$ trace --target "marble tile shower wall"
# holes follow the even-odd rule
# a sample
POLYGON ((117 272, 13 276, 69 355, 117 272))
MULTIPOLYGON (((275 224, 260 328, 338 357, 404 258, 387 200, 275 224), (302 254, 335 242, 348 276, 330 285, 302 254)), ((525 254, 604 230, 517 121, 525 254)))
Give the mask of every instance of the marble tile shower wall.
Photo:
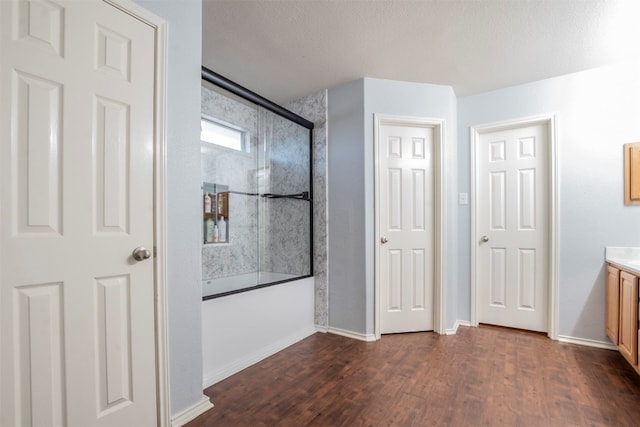
MULTIPOLYGON (((203 86, 201 94, 202 113, 235 125, 247 130, 250 136, 249 154, 206 143, 201 143, 202 180, 206 182, 227 185, 230 190, 251 193, 257 192, 255 172, 258 141, 257 116, 258 112, 256 107, 227 97, 203 86)), ((258 209, 256 197, 237 194, 229 194, 229 211, 233 213, 231 218, 228 218, 230 244, 203 245, 202 258, 203 280, 255 272, 258 270, 258 250, 256 239, 258 228, 258 209)))
POLYGON ((285 105, 289 110, 313 122, 315 126, 313 133, 313 184, 314 252, 315 311, 315 324, 322 327, 328 327, 328 298, 327 261, 328 257, 327 234, 327 91, 324 90, 285 105))

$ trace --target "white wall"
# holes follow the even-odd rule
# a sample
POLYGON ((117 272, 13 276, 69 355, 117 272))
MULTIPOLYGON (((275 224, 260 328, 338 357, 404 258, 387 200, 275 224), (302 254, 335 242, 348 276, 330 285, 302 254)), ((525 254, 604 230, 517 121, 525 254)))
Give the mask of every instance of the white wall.
MULTIPOLYGON (((557 135, 559 170, 560 221, 559 288, 559 335, 607 342, 604 328, 605 292, 604 246, 640 246, 640 207, 623 205, 623 157, 622 144, 640 140, 640 62, 626 64, 587 71, 459 99, 458 107, 459 159, 459 179, 460 191, 468 191, 470 183, 469 168, 469 127, 471 126, 548 113, 557 113, 557 135)), ((458 291, 458 308, 460 316, 469 316, 470 304, 470 258, 469 237, 470 212, 467 208, 460 210, 459 225, 459 243, 460 287, 458 291)))
POLYGON ((139 4, 168 22, 167 143, 168 233, 167 238, 168 250, 167 269, 169 341, 170 397, 171 414, 178 414, 200 402, 202 396, 201 312, 200 197, 200 161, 199 130, 200 124, 201 0, 162 1, 136 0, 139 4))
POLYGON ((202 332, 203 354, 203 387, 207 387, 293 344, 315 332, 314 319, 314 280, 313 277, 202 302, 203 324, 202 332))

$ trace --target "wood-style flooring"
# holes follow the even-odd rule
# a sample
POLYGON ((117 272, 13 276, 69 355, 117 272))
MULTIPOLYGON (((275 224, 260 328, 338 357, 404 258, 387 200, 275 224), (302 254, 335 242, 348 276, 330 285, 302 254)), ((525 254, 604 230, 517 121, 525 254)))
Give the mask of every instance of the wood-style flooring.
POLYGON ((250 427, 267 426, 530 426, 640 426, 640 377, 617 352, 555 342, 541 334, 488 326, 476 328, 460 327, 456 336, 441 336, 431 333, 385 335, 379 342, 366 343, 330 334, 318 333, 251 367, 205 390, 215 407, 186 426, 191 427, 216 426, 250 427))

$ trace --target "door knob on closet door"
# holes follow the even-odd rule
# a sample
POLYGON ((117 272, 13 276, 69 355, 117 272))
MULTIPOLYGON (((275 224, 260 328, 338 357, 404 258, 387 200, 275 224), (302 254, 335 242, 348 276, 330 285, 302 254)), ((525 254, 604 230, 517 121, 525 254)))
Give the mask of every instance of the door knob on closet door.
POLYGON ((132 253, 133 258, 137 261, 142 261, 147 259, 151 257, 151 252, 147 249, 141 246, 134 249, 132 253))
POLYGON ((481 242, 484 243, 485 243, 489 241, 489 237, 487 235, 483 235, 481 238, 481 242))
POLYGON ((382 236, 381 239, 380 238, 382 244, 384 244, 388 242, 388 239, 384 236, 382 236))

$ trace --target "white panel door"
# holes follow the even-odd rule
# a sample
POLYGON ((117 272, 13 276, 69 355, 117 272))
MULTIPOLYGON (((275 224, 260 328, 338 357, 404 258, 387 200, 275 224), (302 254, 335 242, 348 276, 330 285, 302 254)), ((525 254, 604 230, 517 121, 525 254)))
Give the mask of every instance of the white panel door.
POLYGON ((378 139, 379 177, 378 199, 379 235, 381 239, 379 246, 380 332, 387 333, 433 330, 434 252, 434 207, 433 128, 383 124, 380 128, 378 139))
POLYGON ((547 125, 541 124, 481 134, 476 149, 478 159, 477 170, 478 248, 477 262, 478 278, 478 322, 537 331, 547 332, 548 306, 548 250, 549 244, 548 191, 548 164, 549 146, 547 125))
POLYGON ((131 251, 138 246, 153 249, 153 157, 155 29, 107 3, 97 0, 74 1, 54 0, 20 1, 0 1, 1 58, 0 83, 0 426, 139 426, 156 424, 156 386, 153 258, 136 262, 131 251))

